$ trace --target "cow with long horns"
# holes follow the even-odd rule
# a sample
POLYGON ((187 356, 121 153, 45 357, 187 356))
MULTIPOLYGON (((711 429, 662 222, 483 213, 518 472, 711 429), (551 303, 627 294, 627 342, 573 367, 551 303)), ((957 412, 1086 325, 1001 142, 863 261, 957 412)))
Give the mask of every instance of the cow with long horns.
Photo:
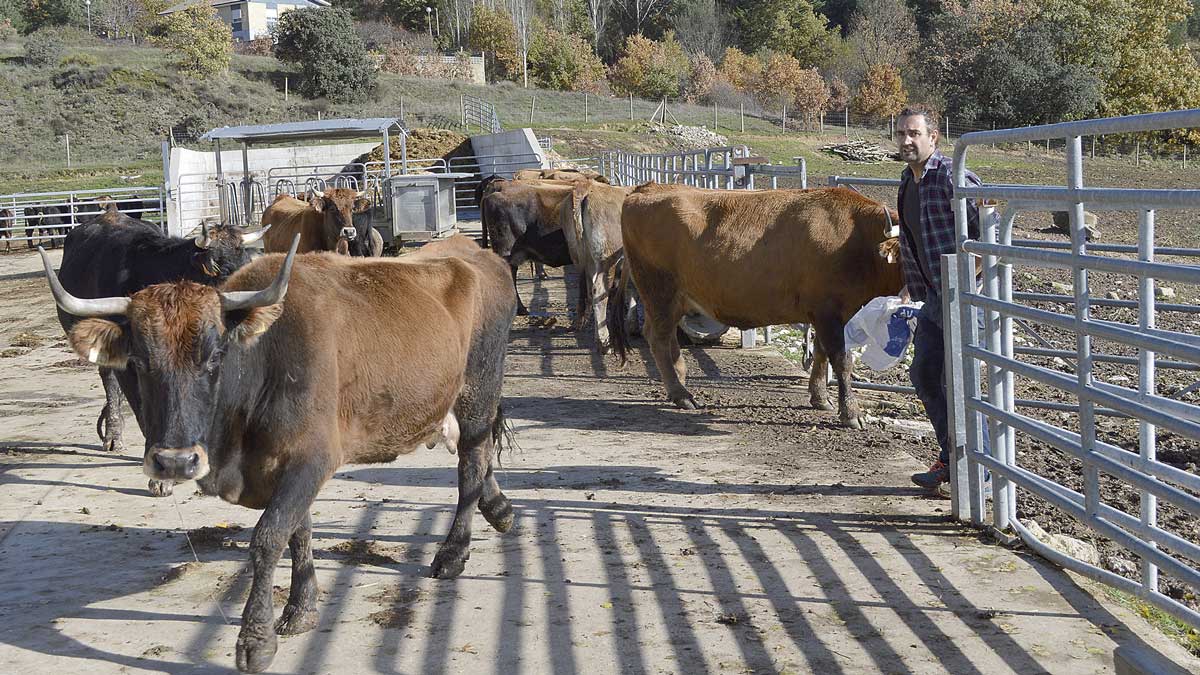
POLYGON ((264 240, 264 249, 268 252, 285 252, 295 234, 301 235, 299 252, 331 251, 356 257, 377 257, 382 254, 383 244, 382 237, 370 224, 371 202, 366 193, 347 188, 334 188, 310 192, 305 201, 281 192, 264 211, 260 220, 263 226, 272 225, 273 229, 264 240))
MULTIPOLYGON (((81 298, 128 296, 151 285, 169 281, 184 280, 215 286, 251 259, 246 247, 262 238, 264 231, 245 233, 239 228, 223 225, 210 229, 205 225, 195 239, 164 236, 156 225, 120 214, 110 202, 103 212, 71 230, 66 237, 59 277, 67 291, 81 298)), ((121 408, 123 397, 128 399, 135 414, 139 414, 137 379, 129 371, 115 371, 100 364, 100 373, 107 400, 97 419, 96 429, 106 451, 121 451, 123 424, 121 408)), ((79 318, 60 310, 58 316, 63 329, 69 334, 79 318)), ((151 483, 151 492, 159 496, 170 493, 170 485, 151 483)), ((139 425, 146 430, 139 415, 139 425)))
POLYGON ((513 510, 494 477, 492 460, 506 429, 500 405, 504 357, 517 302, 504 261, 460 235, 434 242, 401 259, 372 260, 325 254, 296 256, 297 234, 287 255, 268 255, 247 264, 218 289, 187 281, 152 286, 130 296, 83 300, 70 296, 57 281, 46 257, 46 273, 59 308, 82 319, 68 334, 73 349, 108 367, 132 370, 145 394, 139 404, 147 435, 143 471, 156 480, 197 480, 202 492, 263 512, 249 546, 254 576, 237 643, 236 660, 239 670, 259 673, 270 665, 277 648, 276 634, 293 635, 315 628, 317 587, 312 558, 310 508, 322 486, 342 464, 391 462, 400 454, 441 441, 458 456, 458 505, 449 533, 433 560, 430 576, 449 579, 461 573, 468 556, 475 507, 501 533, 513 526, 513 510), (286 607, 273 626, 273 573, 285 545, 290 546, 292 575, 286 607))

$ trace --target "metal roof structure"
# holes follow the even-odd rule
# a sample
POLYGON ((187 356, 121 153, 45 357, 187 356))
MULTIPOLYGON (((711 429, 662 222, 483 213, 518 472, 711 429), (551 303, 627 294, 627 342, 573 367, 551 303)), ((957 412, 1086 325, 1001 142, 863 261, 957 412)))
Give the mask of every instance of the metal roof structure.
POLYGON ((223 127, 212 129, 201 137, 201 141, 218 141, 227 140, 245 144, 287 142, 306 140, 339 140, 378 135, 395 131, 400 135, 408 134, 400 118, 366 118, 364 119, 337 119, 258 125, 223 127))

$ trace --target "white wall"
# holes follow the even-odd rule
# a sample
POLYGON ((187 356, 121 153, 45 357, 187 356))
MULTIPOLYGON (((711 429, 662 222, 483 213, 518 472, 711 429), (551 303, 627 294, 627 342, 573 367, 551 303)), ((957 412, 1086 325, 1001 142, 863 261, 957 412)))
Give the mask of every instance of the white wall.
MULTIPOLYGON (((182 235, 196 228, 203 219, 219 216, 219 201, 216 189, 216 162, 215 153, 176 148, 170 150, 167 205, 168 233, 182 235)), ((352 160, 379 145, 381 141, 298 147, 251 148, 248 155, 251 176, 267 187, 268 172, 272 169, 282 170, 286 173, 329 178, 352 160)), ((226 179, 239 180, 242 174, 242 153, 240 149, 221 152, 222 169, 226 179)), ((303 185, 304 178, 294 179, 298 185, 303 185)))
POLYGON ((470 138, 475 155, 479 158, 481 176, 493 173, 509 176, 518 168, 549 168, 544 151, 538 143, 532 129, 526 128, 497 134, 477 135, 470 138), (489 167, 488 163, 494 159, 495 166, 489 167))

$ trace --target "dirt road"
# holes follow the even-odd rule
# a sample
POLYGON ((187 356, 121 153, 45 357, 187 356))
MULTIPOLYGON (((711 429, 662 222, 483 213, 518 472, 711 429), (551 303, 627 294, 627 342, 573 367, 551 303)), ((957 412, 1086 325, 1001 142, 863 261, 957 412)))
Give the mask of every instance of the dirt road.
MULTIPOLYGON (((948 502, 924 499, 908 483, 915 438, 873 428, 859 433, 836 426, 836 414, 813 411, 794 368, 771 350, 706 349, 688 352, 693 391, 709 408, 696 414, 670 408, 639 354, 624 371, 593 355, 561 317, 550 329, 519 322, 512 335, 504 400, 521 448, 505 454, 499 480, 518 511, 515 530, 500 536, 477 517, 473 554, 462 577, 446 583, 423 576, 452 516, 455 459, 439 446, 382 466, 345 466, 313 506, 314 548, 322 594, 318 629, 282 641, 271 672, 522 673, 890 673, 1111 673, 1116 644, 1138 645, 1196 671, 1200 665, 1132 614, 1096 600, 1090 586, 1031 556, 984 542, 947 518, 948 502)), ((104 397, 94 370, 67 352, 35 260, 23 255, 0 259, 0 599, 0 672, 231 672, 238 619, 249 583, 246 546, 258 514, 176 487, 177 500, 150 498, 139 466, 141 438, 127 413, 126 456, 101 453, 92 427, 104 397), (196 563, 183 532, 190 529, 196 563)), ((523 282, 521 292, 534 309, 563 313, 562 279, 523 282)), ((281 591, 289 585, 286 554, 275 576, 281 591)))

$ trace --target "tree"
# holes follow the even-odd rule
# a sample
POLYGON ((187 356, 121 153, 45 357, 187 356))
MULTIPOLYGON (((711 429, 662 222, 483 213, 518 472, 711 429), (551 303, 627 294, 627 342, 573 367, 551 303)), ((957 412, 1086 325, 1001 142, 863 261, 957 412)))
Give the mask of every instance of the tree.
POLYGON ((902 0, 860 0, 850 20, 848 38, 850 48, 863 72, 870 66, 883 63, 890 63, 902 69, 908 62, 909 56, 919 43, 915 17, 902 0))
POLYGON ((669 5, 669 0, 611 0, 610 4, 616 8, 632 26, 635 35, 642 35, 651 19, 666 10, 669 5))
POLYGON ((834 110, 843 110, 849 105, 850 97, 850 90, 847 84, 841 79, 835 76, 831 80, 829 84, 829 99, 825 109, 834 110))
POLYGON ((676 37, 686 52, 690 54, 705 54, 710 62, 720 58, 728 44, 727 36, 730 20, 727 14, 720 8, 715 0, 688 0, 676 4, 676 10, 672 16, 676 37))
POLYGON ((907 100, 907 95, 898 69, 892 64, 879 64, 868 68, 852 102, 852 107, 856 110, 876 118, 888 117, 902 110, 907 100))
POLYGON ((692 55, 689 59, 689 73, 683 96, 686 101, 693 103, 707 102, 710 98, 713 88, 716 84, 718 75, 716 68, 711 59, 706 55, 701 53, 692 55))
POLYGON ((164 23, 165 35, 157 41, 174 55, 177 67, 183 72, 202 77, 206 77, 227 71, 231 60, 232 50, 232 36, 229 26, 218 17, 214 8, 208 5, 195 5, 169 15, 164 23))
POLYGON ((535 34, 530 48, 529 64, 531 75, 538 86, 552 89, 601 93, 605 84, 605 67, 595 54, 588 42, 578 35, 568 35, 552 29, 545 29, 535 34))
POLYGON ((71 0, 28 0, 22 11, 25 32, 30 33, 44 27, 61 26, 76 23, 83 23, 84 8, 81 3, 71 0))
POLYGON ((502 9, 493 9, 481 4, 474 6, 469 41, 471 49, 485 52, 485 66, 489 80, 512 79, 521 73, 521 62, 517 42, 516 29, 511 16, 502 9), (487 54, 491 54, 490 63, 487 54))
POLYGON ((811 0, 762 0, 752 3, 734 3, 733 16, 741 48, 749 53, 764 48, 792 55, 805 67, 820 67, 824 65, 840 40, 837 30, 828 28, 826 18, 817 12, 815 5, 811 0))
POLYGON ((330 8, 307 8, 288 11, 280 16, 276 28, 276 40, 275 55, 279 60, 300 65, 304 77, 298 88, 301 93, 310 98, 325 97, 335 101, 357 100, 374 89, 376 82, 375 70, 361 40, 355 31, 351 14, 344 9, 330 8))
POLYGON ((765 107, 770 106, 777 107, 791 104, 795 98, 796 90, 801 81, 801 73, 802 69, 798 60, 789 55, 771 51, 767 56, 763 65, 763 71, 755 93, 756 97, 765 107))
POLYGON ((672 34, 668 33, 662 42, 653 41, 640 35, 631 35, 626 39, 623 55, 611 69, 610 80, 614 88, 624 93, 631 93, 640 97, 654 99, 678 96, 689 68, 687 56, 672 34))
POLYGON ((58 65, 65 53, 65 47, 61 29, 55 26, 47 26, 27 35, 25 42, 25 64, 35 66, 49 66, 58 65))
POLYGON ((751 93, 758 90, 762 76, 764 65, 756 56, 746 54, 735 47, 730 47, 725 50, 719 70, 720 75, 737 90, 744 93, 751 93))
POLYGON ((811 128, 813 124, 829 106, 831 101, 831 88, 825 81, 817 69, 809 68, 800 71, 795 89, 794 102, 795 110, 801 114, 806 129, 811 128))

